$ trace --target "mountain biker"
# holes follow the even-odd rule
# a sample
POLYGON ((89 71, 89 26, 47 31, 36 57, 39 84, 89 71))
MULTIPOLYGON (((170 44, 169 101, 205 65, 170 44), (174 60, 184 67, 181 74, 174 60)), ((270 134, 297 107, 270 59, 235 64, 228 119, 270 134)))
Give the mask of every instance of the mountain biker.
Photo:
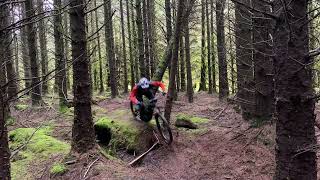
POLYGON ((163 91, 165 95, 165 86, 162 82, 156 81, 151 81, 151 82, 146 78, 144 77, 140 79, 138 84, 133 88, 130 94, 130 100, 134 105, 135 112, 137 112, 137 114, 136 118, 139 120, 141 120, 140 118, 140 114, 144 108, 143 100, 143 96, 146 96, 149 100, 154 99, 153 89, 154 87, 156 88, 160 87, 163 91))

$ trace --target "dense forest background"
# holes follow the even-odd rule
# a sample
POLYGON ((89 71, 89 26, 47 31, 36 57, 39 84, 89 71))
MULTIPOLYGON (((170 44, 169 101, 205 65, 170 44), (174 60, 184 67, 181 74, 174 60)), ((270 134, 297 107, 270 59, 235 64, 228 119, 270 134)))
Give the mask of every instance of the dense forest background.
POLYGON ((320 2, 312 0, 153 0, 0 0, 0 163, 0 179, 10 179, 10 159, 26 146, 30 140, 14 148, 8 144, 12 141, 10 133, 16 128, 11 127, 9 122, 15 119, 22 102, 27 103, 33 113, 44 107, 52 106, 61 113, 73 108, 72 119, 71 152, 86 153, 96 148, 94 109, 98 98, 113 99, 128 99, 128 94, 141 77, 164 82, 169 90, 165 100, 165 117, 170 121, 173 107, 180 97, 185 96, 188 104, 198 100, 197 94, 205 92, 220 100, 221 104, 232 104, 244 120, 272 124, 275 128, 275 164, 273 176, 277 179, 317 179, 316 151, 318 147, 315 128, 316 122, 315 110, 320 86, 320 78, 318 56, 320 54, 319 27, 320 2))

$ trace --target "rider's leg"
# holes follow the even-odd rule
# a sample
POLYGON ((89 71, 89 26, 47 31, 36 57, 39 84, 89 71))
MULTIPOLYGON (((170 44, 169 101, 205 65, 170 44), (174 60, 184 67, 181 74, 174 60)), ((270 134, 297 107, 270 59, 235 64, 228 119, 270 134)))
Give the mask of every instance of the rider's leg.
MULTIPOLYGON (((137 115, 136 114, 136 119, 141 120, 141 114, 140 116, 141 112, 142 109, 144 107, 140 105, 134 105, 134 111, 135 111, 137 115)), ((137 95, 137 100, 143 103, 143 101, 142 97, 138 97, 137 95)))

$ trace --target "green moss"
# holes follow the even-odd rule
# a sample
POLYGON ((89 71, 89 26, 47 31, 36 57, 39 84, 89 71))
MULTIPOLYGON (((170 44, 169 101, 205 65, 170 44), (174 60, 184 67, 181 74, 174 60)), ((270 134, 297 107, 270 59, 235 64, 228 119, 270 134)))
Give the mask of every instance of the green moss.
POLYGON ((180 114, 182 113, 176 115, 176 119, 177 121, 182 120, 189 120, 194 123, 197 124, 201 124, 209 122, 209 119, 199 117, 186 114, 180 114))
POLYGON ((6 119, 6 124, 9 126, 11 126, 15 124, 16 120, 14 117, 10 116, 6 119))
POLYGON ((57 163, 53 165, 50 170, 50 173, 54 175, 60 175, 66 172, 67 170, 66 166, 65 165, 60 163, 57 163))
POLYGON ((58 140, 50 136, 52 129, 51 127, 45 127, 37 130, 37 132, 35 128, 19 128, 9 132, 10 144, 10 149, 14 150, 23 145, 32 137, 28 144, 18 153, 19 159, 13 160, 12 165, 12 179, 31 179, 26 177, 28 176, 28 166, 47 159, 52 155, 59 154, 67 154, 70 149, 70 145, 64 142, 58 140))
POLYGON ((23 111, 27 109, 28 109, 29 106, 25 104, 16 104, 14 107, 15 109, 19 111, 23 111))
POLYGON ((138 129, 134 128, 132 124, 130 122, 115 120, 113 120, 107 117, 104 117, 100 119, 95 123, 95 126, 100 126, 106 128, 110 128, 112 136, 109 145, 111 151, 114 151, 120 148, 126 148, 127 150, 131 150, 135 148, 136 144, 136 139, 138 138, 139 134, 139 133, 138 129))

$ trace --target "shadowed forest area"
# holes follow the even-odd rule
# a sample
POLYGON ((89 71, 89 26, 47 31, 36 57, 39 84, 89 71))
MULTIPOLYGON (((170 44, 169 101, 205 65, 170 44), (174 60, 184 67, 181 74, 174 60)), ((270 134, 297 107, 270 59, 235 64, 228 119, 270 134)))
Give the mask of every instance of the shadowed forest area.
POLYGON ((319 149, 320 121, 319 116, 320 81, 319 64, 320 46, 318 25, 320 21, 320 2, 315 0, 0 0, 0 180, 67 179, 75 180, 126 179, 177 179, 292 180, 315 180, 320 178, 319 149))

